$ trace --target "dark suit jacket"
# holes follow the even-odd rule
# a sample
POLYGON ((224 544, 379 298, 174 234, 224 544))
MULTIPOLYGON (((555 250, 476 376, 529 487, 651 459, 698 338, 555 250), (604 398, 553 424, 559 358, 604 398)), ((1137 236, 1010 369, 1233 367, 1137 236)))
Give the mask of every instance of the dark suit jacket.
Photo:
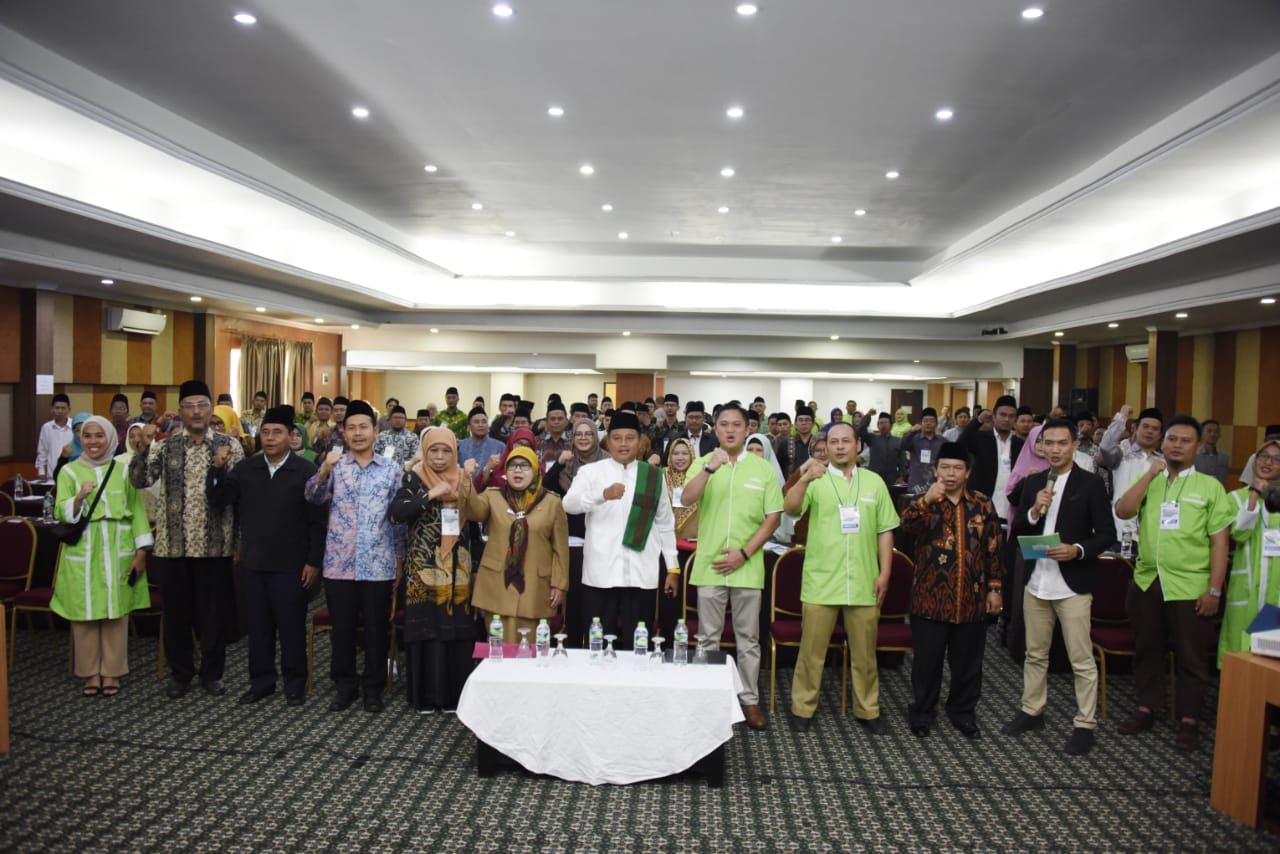
POLYGON ((228 472, 210 471, 209 500, 213 506, 237 505, 241 543, 241 565, 247 571, 301 573, 303 566, 322 567, 327 527, 327 506, 312 504, 304 499, 304 485, 318 469, 314 464, 291 452, 274 477, 270 475, 264 455, 259 454, 243 461, 228 472))
MULTIPOLYGON (((980 492, 990 498, 993 497, 999 466, 999 453, 995 431, 980 431, 981 421, 974 417, 958 438, 958 442, 974 456, 974 467, 968 483, 969 489, 980 492)), ((1011 433, 1011 466, 1016 462, 1024 441, 1011 433)))
MULTIPOLYGON (((1073 466, 1065 485, 1056 521, 1056 531, 1064 544, 1079 545, 1084 551, 1084 558, 1059 563, 1064 580, 1071 589, 1079 594, 1092 593, 1099 583, 1098 557, 1117 541, 1114 521, 1103 481, 1094 474, 1073 466)), ((1034 506, 1037 494, 1046 487, 1048 474, 1046 470, 1030 476, 1023 481, 1022 497, 1011 523, 1014 536, 1044 534, 1045 516, 1032 526, 1027 513, 1034 506)), ((1029 579, 1032 569, 1028 567, 1024 580, 1029 579)))

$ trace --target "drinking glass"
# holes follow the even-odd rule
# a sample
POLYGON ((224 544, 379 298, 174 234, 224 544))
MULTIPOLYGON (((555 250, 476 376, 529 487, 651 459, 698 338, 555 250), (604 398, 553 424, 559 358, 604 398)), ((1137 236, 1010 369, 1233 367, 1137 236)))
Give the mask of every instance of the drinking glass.
POLYGON ((617 637, 615 634, 608 634, 603 636, 606 643, 606 647, 603 653, 602 658, 603 663, 607 665, 617 664, 617 655, 614 649, 613 644, 617 637))
POLYGON ((648 662, 651 667, 663 664, 663 655, 661 647, 666 638, 660 636, 656 636, 651 639, 654 647, 648 656, 648 662))
POLYGON ((533 654, 532 648, 528 640, 529 627, 521 627, 517 629, 521 636, 517 650, 516 659, 533 659, 533 654))
POLYGON ((564 643, 568 636, 567 634, 562 632, 554 635, 554 637, 557 641, 557 647, 553 650, 551 658, 551 665, 555 667, 566 667, 568 664, 568 653, 564 643))
POLYGON ((692 663, 696 665, 704 665, 708 663, 706 652, 704 646, 706 639, 706 635, 702 634, 695 635, 696 645, 696 650, 693 658, 692 663))

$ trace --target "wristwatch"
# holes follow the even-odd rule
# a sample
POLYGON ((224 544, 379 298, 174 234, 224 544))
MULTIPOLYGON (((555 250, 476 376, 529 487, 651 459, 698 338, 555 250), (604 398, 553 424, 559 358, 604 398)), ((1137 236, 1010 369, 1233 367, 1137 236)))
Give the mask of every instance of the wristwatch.
POLYGON ((1207 591, 1210 596, 1217 598, 1222 598, 1222 592, 1220 589, 1210 586, 1207 591))

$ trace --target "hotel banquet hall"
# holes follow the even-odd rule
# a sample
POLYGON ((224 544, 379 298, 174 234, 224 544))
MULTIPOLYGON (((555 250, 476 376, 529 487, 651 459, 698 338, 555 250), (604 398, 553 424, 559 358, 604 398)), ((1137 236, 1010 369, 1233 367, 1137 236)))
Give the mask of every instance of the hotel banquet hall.
MULTIPOLYGON (((302 392, 424 407, 517 393, 541 415, 548 395, 718 402, 764 397, 770 412, 816 400, 821 420, 853 400, 860 411, 991 406, 1006 393, 1036 412, 1093 410, 1104 425, 1125 405, 1218 420, 1232 490, 1268 426, 1280 422, 1280 4, 1272 0, 758 0, 377 0, 4 0, 0 5, 0 481, 34 477, 37 436, 57 392, 78 412, 108 413, 113 396, 155 392, 159 409, 177 410, 179 384, 194 377, 249 409, 248 362, 263 342, 286 342, 300 354, 272 384, 282 403, 298 404, 302 392)), ((1019 709, 1023 671, 989 630, 977 740, 944 727, 920 740, 907 727, 911 653, 881 656, 881 703, 890 737, 870 739, 843 708, 838 650, 829 657, 813 733, 787 729, 794 655, 763 653, 761 705, 777 702, 763 733, 737 726, 723 748, 724 787, 710 787, 698 772, 628 785, 588 786, 503 765, 494 777, 477 776, 477 740, 455 715, 417 716, 394 685, 383 715, 329 713, 329 641, 315 639, 315 685, 305 706, 235 704, 248 679, 245 641, 228 646, 227 697, 165 698, 155 618, 136 618, 121 696, 83 701, 69 667, 66 623, 21 617, 8 668, 8 752, 0 757, 0 850, 198 850, 1276 850, 1277 836, 1228 817, 1210 805, 1218 702, 1216 670, 1197 752, 1175 751, 1171 719, 1137 739, 1116 731, 1137 701, 1127 662, 1110 659, 1096 749, 1080 758, 1061 752, 1074 708, 1070 671, 1050 673, 1048 731, 1010 739, 999 730, 1019 709)), ((626 741, 630 731, 602 719, 602 739, 626 741)))

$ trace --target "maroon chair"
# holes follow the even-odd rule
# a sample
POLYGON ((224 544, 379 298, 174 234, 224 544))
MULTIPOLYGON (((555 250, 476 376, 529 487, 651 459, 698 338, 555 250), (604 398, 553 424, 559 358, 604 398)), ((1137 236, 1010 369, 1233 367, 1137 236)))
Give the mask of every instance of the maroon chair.
MULTIPOLYGON (((51 629, 52 625, 52 611, 50 606, 57 573, 56 565, 49 587, 31 588, 32 578, 34 573, 35 531, 34 527, 28 520, 11 517, 0 523, 0 530, 17 538, 22 538, 20 525, 25 527, 29 537, 31 556, 28 560, 28 569, 23 589, 13 595, 10 600, 12 621, 10 625, 9 652, 9 665, 11 670, 14 662, 16 633, 19 613, 26 613, 30 622, 30 615, 36 613, 44 613, 51 629)), ((0 543, 0 550, 5 547, 0 543)))
POLYGON ((877 652, 906 652, 912 649, 911 627, 908 622, 912 586, 914 574, 914 562, 905 554, 895 548, 893 555, 889 587, 881 609, 880 621, 877 631, 877 652))
POLYGON ((0 491, 0 517, 5 517, 17 515, 16 505, 11 494, 0 491))
MULTIPOLYGON (((697 588, 689 583, 689 578, 694 560, 694 552, 689 552, 682 568, 683 602, 683 614, 691 641, 698 632, 697 599, 697 588)), ((724 622, 721 634, 720 648, 732 647, 736 649, 736 641, 733 629, 730 603, 726 602, 724 622)))
POLYGON ((29 584, 29 578, 33 570, 37 547, 37 533, 32 523, 27 519, 15 516, 9 513, 0 522, 0 602, 7 604, 29 584))
MULTIPOLYGON (((795 547, 780 556, 773 569, 769 632, 770 644, 770 712, 776 710, 776 679, 778 647, 798 648, 801 642, 802 628, 802 614, 801 589, 804 555, 804 547, 795 547)), ((841 653, 841 713, 845 715, 847 708, 848 652, 847 637, 844 627, 838 623, 834 629, 827 649, 839 649, 841 653)))

